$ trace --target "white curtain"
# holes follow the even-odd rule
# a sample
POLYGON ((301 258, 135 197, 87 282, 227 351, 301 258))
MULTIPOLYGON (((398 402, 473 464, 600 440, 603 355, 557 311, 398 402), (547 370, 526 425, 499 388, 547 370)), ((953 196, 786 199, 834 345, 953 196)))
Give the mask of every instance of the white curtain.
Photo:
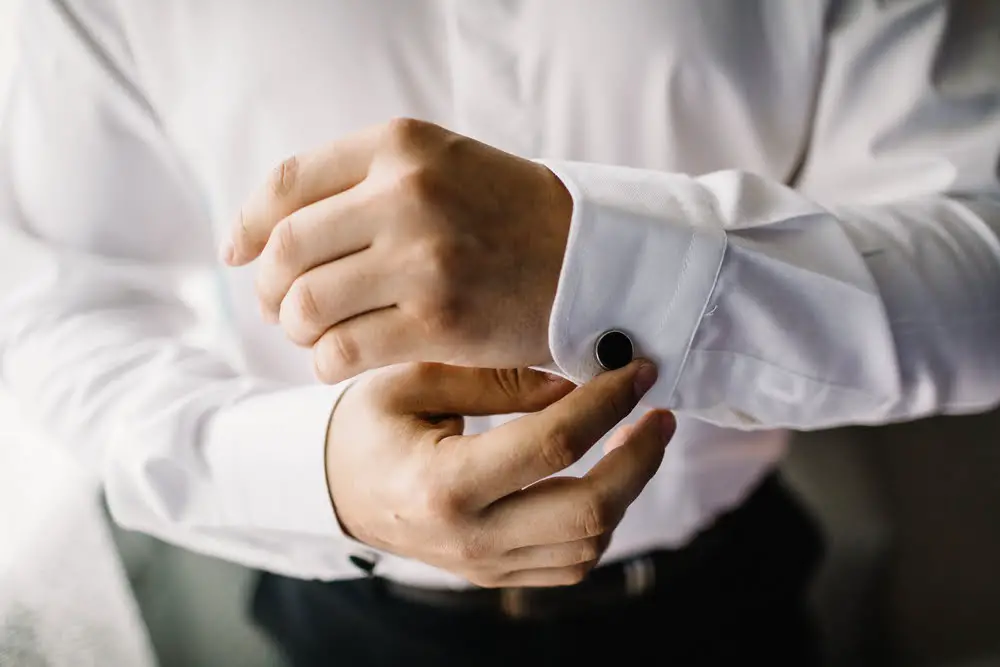
MULTIPOLYGON (((24 426, 16 404, 0 390, 0 667, 146 667, 155 664, 151 648, 101 507, 98 482, 84 475, 69 457, 24 426)), ((0 0, 0 110, 14 51, 12 31, 14 13, 20 0, 0 0)))

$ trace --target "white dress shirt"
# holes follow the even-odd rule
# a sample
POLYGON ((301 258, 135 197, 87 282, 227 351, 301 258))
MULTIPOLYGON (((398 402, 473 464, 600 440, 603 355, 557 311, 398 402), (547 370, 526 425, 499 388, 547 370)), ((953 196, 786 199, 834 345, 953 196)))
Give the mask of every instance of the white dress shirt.
MULTIPOLYGON (((660 471, 625 515, 606 558, 680 545, 746 496, 782 455, 786 431, 986 410, 1000 401, 1000 48, 996 2, 763 0, 414 0, 408 1, 34 0, 23 16, 22 59, 4 121, 0 162, 0 376, 30 414, 100 474, 117 521, 186 547, 268 570, 309 578, 358 577, 349 555, 371 554, 381 575, 424 585, 461 586, 464 582, 426 565, 368 549, 342 534, 328 498, 323 457, 326 424, 343 385, 323 386, 312 380, 310 356, 260 320, 253 291, 253 268, 221 270, 213 250, 245 197, 284 157, 393 116, 420 117, 550 166, 574 196, 571 232, 550 326, 551 353, 559 371, 580 382, 598 373, 593 342, 605 330, 623 329, 661 373, 645 404, 676 409, 680 426, 660 471), (196 272, 216 277, 229 335, 201 343, 190 338, 191 312, 177 287, 196 272)), ((570 471, 582 473, 602 454, 598 446, 570 471)), ((500 420, 477 419, 469 429, 485 429, 500 420)))

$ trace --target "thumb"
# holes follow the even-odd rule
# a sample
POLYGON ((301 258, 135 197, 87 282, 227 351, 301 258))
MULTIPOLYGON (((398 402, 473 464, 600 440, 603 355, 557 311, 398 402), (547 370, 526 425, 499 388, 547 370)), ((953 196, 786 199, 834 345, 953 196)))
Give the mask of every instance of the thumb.
POLYGON ((432 363, 419 363, 406 365, 393 385, 391 401, 393 407, 401 411, 419 414, 477 416, 539 411, 563 397, 575 388, 573 383, 551 374, 530 369, 492 369, 463 367, 432 363))

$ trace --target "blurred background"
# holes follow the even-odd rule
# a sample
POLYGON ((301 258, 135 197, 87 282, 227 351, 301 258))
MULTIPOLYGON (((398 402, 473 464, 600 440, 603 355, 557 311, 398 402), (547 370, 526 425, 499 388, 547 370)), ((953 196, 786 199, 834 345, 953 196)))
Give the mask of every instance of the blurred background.
MULTIPOLYGON (((842 430, 798 437, 786 466, 787 477, 824 524, 830 551, 814 590, 815 607, 824 632, 830 665, 893 665, 919 667, 1000 667, 1000 435, 1000 414, 977 417, 933 420, 887 428, 842 430)), ((0 667, 81 665, 256 666, 281 665, 273 650, 243 619, 252 575, 240 567, 188 553, 147 537, 118 531, 106 519, 96 481, 85 478, 18 420, 18 410, 0 390, 0 667)), ((12 27, 19 0, 0 0, 0 102, 14 55, 12 27)))

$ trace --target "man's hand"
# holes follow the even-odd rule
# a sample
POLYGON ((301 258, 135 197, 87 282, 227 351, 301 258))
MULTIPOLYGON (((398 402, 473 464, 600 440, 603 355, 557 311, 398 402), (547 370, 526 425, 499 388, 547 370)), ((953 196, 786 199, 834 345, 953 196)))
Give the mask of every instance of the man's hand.
POLYGON ((657 470, 674 427, 673 415, 664 411, 649 412, 635 425, 623 427, 613 436, 602 460, 583 478, 547 477, 566 469, 630 412, 657 376, 652 365, 636 362, 623 369, 603 374, 579 389, 535 371, 502 371, 453 367, 436 364, 411 364, 388 369, 362 379, 346 393, 334 414, 328 439, 327 472, 333 501, 344 530, 367 544, 448 570, 482 586, 551 586, 578 583, 596 563, 625 512, 657 470), (482 434, 463 437, 462 415, 502 414, 512 412, 534 412, 482 434))
POLYGON ((427 123, 403 118, 353 135, 315 152, 291 158, 275 170, 269 183, 247 201, 222 256, 229 265, 242 265, 261 255, 257 286, 264 317, 280 322, 293 342, 314 348, 317 375, 331 384, 370 369, 407 361, 429 361, 490 368, 535 366, 549 361, 548 325, 567 240, 572 201, 563 184, 546 168, 427 123))

